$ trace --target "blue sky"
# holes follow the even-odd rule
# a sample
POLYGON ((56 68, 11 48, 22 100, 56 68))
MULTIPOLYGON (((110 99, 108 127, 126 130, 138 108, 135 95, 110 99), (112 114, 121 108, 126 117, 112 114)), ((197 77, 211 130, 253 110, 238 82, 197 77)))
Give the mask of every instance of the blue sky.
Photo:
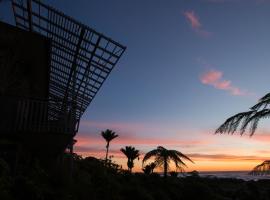
MULTIPOLYGON (((163 139, 191 141, 214 140, 207 152, 207 146, 201 149, 193 144, 193 148, 181 148, 181 144, 172 146, 191 154, 203 150, 207 153, 212 155, 216 146, 223 145, 222 140, 228 141, 226 148, 236 149, 240 147, 239 152, 244 152, 245 147, 251 149, 249 155, 255 155, 264 148, 263 144, 254 145, 255 141, 242 139, 237 136, 221 136, 213 135, 214 130, 228 117, 237 112, 246 110, 251 106, 256 103, 257 99, 269 91, 270 57, 270 27, 269 23, 270 15, 270 1, 266 0, 138 0, 129 1, 123 0, 81 0, 75 1, 69 0, 45 1, 45 2, 117 41, 126 46, 127 50, 87 110, 83 117, 79 136, 92 138, 97 136, 100 131, 107 128, 115 129, 123 137, 132 135, 138 138, 152 138, 159 139, 159 144, 153 144, 148 147, 136 143, 137 147, 147 151, 162 143, 163 139), (235 145, 230 146, 231 141, 238 141, 235 145)), ((0 18, 13 24, 11 13, 7 2, 3 2, 0 6, 0 18)), ((258 131, 267 132, 267 124, 265 123, 258 131)), ((104 145, 92 147, 100 150, 104 150, 104 145)), ((112 147, 116 152, 119 147, 112 147)), ((228 154, 225 149, 223 154, 228 154)))

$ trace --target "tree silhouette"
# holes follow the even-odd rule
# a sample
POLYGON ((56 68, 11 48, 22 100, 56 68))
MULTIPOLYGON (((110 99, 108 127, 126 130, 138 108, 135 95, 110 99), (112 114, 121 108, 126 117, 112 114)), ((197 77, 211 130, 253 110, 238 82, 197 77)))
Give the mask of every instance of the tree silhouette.
POLYGON ((108 156, 109 146, 110 142, 115 138, 119 136, 114 132, 111 130, 107 129, 106 131, 102 131, 101 133, 102 137, 106 140, 106 153, 105 162, 107 163, 108 156))
POLYGON ((170 161, 172 161, 174 162, 177 169, 181 169, 182 166, 186 166, 186 165, 182 160, 182 158, 189 161, 193 163, 193 161, 188 157, 180 152, 176 150, 169 150, 161 146, 158 146, 157 149, 155 149, 145 154, 144 158, 143 159, 143 164, 152 157, 155 157, 155 164, 160 167, 163 166, 164 172, 164 176, 166 179, 170 161))
POLYGON ((135 147, 129 146, 124 147, 126 148, 121 148, 120 151, 125 154, 125 155, 128 159, 127 164, 129 172, 132 172, 132 168, 134 167, 134 161, 137 157, 139 160, 139 150, 136 150, 135 147))
POLYGON ((249 111, 239 113, 229 118, 217 129, 215 133, 230 133, 232 134, 239 129, 241 135, 245 133, 246 129, 250 128, 249 129, 249 133, 251 137, 252 136, 256 130, 258 125, 259 120, 261 119, 270 117, 270 92, 263 97, 259 100, 259 102, 252 107, 251 107, 249 111))
POLYGON ((249 174, 252 175, 269 175, 270 173, 270 160, 268 160, 264 161, 264 162, 260 164, 255 167, 254 168, 249 174))
POLYGON ((157 165, 153 162, 147 165, 142 169, 144 173, 148 175, 153 173, 154 169, 156 166, 157 165))

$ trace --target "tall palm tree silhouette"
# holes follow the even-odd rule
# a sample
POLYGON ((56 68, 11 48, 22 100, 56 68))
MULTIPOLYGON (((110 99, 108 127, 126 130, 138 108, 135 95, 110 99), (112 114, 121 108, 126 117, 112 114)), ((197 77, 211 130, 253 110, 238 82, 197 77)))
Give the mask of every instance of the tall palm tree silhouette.
POLYGON ((106 140, 106 155, 105 162, 107 163, 108 156, 109 146, 110 142, 115 138, 119 136, 114 132, 111 130, 107 129, 106 131, 102 131, 101 133, 102 137, 106 140))
POLYGON ((251 137, 252 136, 256 130, 258 125, 259 120, 261 119, 270 117, 270 93, 268 93, 260 99, 258 103, 251 107, 249 111, 239 113, 229 118, 217 129, 215 133, 230 133, 232 134, 239 129, 241 135, 245 133, 246 129, 250 128, 249 129, 249 133, 251 137))
POLYGON ((193 163, 193 161, 187 156, 176 150, 169 150, 161 146, 158 146, 157 149, 155 149, 145 154, 144 158, 143 159, 143 164, 152 157, 155 157, 155 164, 160 167, 163 166, 164 172, 164 176, 166 179, 170 161, 172 161, 174 162, 177 169, 182 168, 182 166, 186 166, 186 165, 182 160, 182 158, 189 161, 193 163))
POLYGON ((139 150, 136 150, 135 147, 129 146, 124 147, 126 148, 121 148, 120 151, 125 154, 125 155, 128 159, 127 164, 129 172, 132 172, 132 168, 134 167, 134 161, 137 157, 139 160, 139 150))

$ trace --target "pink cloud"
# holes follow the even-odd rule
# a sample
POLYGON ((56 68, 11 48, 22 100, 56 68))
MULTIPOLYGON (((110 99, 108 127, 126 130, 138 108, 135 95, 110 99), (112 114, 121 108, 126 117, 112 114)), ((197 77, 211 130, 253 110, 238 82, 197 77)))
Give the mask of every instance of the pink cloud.
POLYGON ((202 30, 202 25, 200 21, 198 16, 196 15, 194 11, 185 11, 183 14, 186 18, 192 29, 198 34, 202 36, 207 37, 211 35, 211 33, 203 29, 202 30))
POLYGON ((256 134, 253 135, 251 139, 259 142, 269 144, 270 142, 270 132, 265 130, 261 130, 254 133, 256 134))
POLYGON ((138 134, 140 135, 144 134, 146 137, 146 135, 150 135, 154 133, 157 134, 162 134, 162 135, 166 134, 171 136, 174 135, 178 135, 179 131, 185 133, 189 132, 189 134, 194 134, 195 132, 195 128, 190 129, 190 127, 193 123, 188 121, 182 122, 177 124, 165 122, 161 123, 157 122, 137 122, 115 121, 109 121, 105 122, 88 120, 82 120, 80 124, 80 131, 84 133, 91 132, 99 132, 106 129, 111 129, 115 131, 122 136, 125 135, 133 135, 135 138, 138 134), (187 128, 184 127, 189 127, 187 128))
POLYGON ((265 160, 270 159, 266 156, 248 155, 242 155, 224 154, 208 154, 195 153, 191 154, 188 154, 186 155, 192 158, 196 161, 201 160, 227 160, 231 161, 236 160, 249 160, 247 161, 253 160, 257 161, 258 160, 265 160))
POLYGON ((139 146, 145 149, 149 148, 150 149, 155 147, 161 145, 167 146, 173 148, 181 147, 189 149, 195 146, 203 144, 209 144, 210 140, 205 141, 198 138, 198 131, 202 131, 192 128, 185 128, 189 123, 184 124, 178 123, 177 125, 169 123, 133 122, 113 121, 105 122, 85 120, 82 120, 81 124, 80 131, 76 137, 78 141, 76 146, 88 146, 105 147, 104 139, 100 135, 101 130, 112 129, 120 136, 113 140, 113 145, 118 146, 118 148, 128 145, 139 146))
POLYGON ((216 87, 219 89, 225 90, 231 87, 231 81, 227 80, 223 80, 225 81, 221 81, 216 84, 216 87))
POLYGON ((221 79, 222 77, 222 72, 214 70, 212 70, 202 75, 201 78, 202 83, 207 84, 215 83, 221 79))
MULTIPOLYGON (((201 140, 201 138, 184 138, 186 139, 180 138, 164 138, 145 136, 136 136, 132 134, 123 134, 116 138, 112 141, 110 146, 111 152, 115 157, 122 157, 120 150, 122 147, 131 145, 139 149, 141 154, 144 154, 147 149, 152 149, 160 145, 165 147, 174 149, 179 147, 187 149, 191 149, 197 146, 208 145, 214 142, 210 139, 206 140, 201 140)), ((99 133, 94 134, 92 133, 79 133, 76 137, 77 142, 75 145, 74 150, 75 152, 84 156, 90 156, 88 155, 99 157, 104 157, 105 147, 106 143, 99 133)))
POLYGON ((190 24, 192 28, 197 29, 199 29, 201 26, 201 24, 198 17, 195 15, 194 11, 187 11, 185 12, 184 13, 185 17, 186 17, 190 24))
MULTIPOLYGON (((121 137, 119 137, 113 140, 113 144, 116 145, 122 146, 131 145, 151 145, 155 147, 156 146, 162 145, 167 146, 177 145, 182 146, 186 146, 190 145, 190 146, 194 145, 207 144, 211 143, 211 141, 208 141, 196 139, 178 139, 172 138, 174 139, 169 139, 149 137, 136 137, 129 135, 121 135, 121 137)), ((76 146, 87 146, 98 145, 105 146, 105 144, 104 140, 99 134, 95 134, 95 135, 91 134, 85 135, 79 134, 75 137, 77 141, 76 146)))
POLYGON ((250 95, 251 94, 233 85, 231 81, 229 80, 224 80, 223 77, 223 72, 216 70, 209 70, 200 76, 200 79, 201 83, 215 87, 216 89, 225 90, 229 92, 229 93, 233 95, 238 96, 250 95))

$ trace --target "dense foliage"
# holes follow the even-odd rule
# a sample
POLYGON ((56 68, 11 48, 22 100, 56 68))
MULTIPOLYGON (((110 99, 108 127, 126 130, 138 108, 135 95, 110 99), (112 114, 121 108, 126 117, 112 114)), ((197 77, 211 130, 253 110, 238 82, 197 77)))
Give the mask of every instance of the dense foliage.
POLYGON ((155 173, 149 175, 138 173, 133 174, 121 169, 118 165, 113 163, 105 164, 105 162, 92 157, 82 158, 78 156, 74 155, 74 163, 73 178, 71 179, 65 163, 60 170, 50 176, 36 163, 30 168, 22 168, 16 175, 12 174, 5 162, 0 161, 0 200, 15 200, 20 199, 35 200, 62 200, 66 199, 71 200, 101 200, 105 199, 112 200, 178 200, 189 199, 212 200, 227 200, 231 199, 240 200, 263 200, 270 199, 270 181, 246 181, 231 179, 201 178, 196 174, 183 178, 178 178, 174 176, 168 176, 166 180, 155 173))

